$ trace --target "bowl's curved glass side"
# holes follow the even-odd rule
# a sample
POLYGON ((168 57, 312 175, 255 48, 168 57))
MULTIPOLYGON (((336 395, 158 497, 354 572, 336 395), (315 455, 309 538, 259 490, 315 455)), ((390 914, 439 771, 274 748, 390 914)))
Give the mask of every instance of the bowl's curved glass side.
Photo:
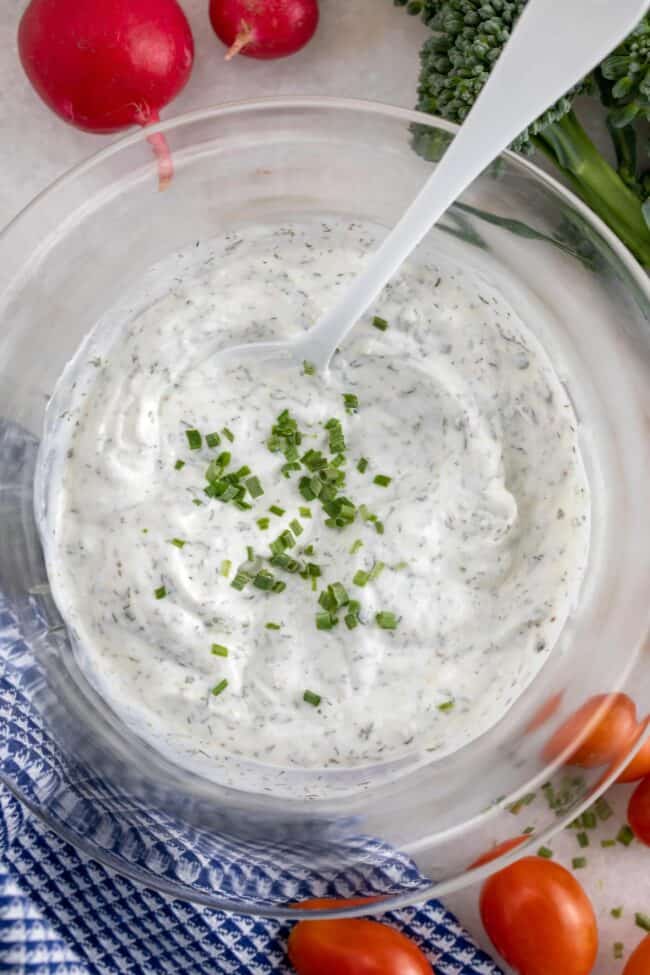
POLYGON ((612 461, 625 486, 601 491, 604 512, 616 511, 616 523, 597 541, 597 552, 616 548, 617 599, 599 607, 594 593, 590 635, 599 624, 603 632, 589 647, 586 635, 572 652, 555 654, 519 702, 494 730, 455 756, 414 769, 402 779, 329 804, 260 802, 243 794, 226 794, 170 765, 122 730, 75 665, 63 625, 50 596, 33 517, 33 475, 44 409, 56 379, 86 333, 113 303, 115 294, 171 250, 253 220, 284 220, 300 214, 342 213, 390 225, 430 171, 428 163, 411 150, 413 113, 348 105, 294 103, 206 113, 165 127, 177 164, 176 183, 161 198, 146 143, 133 137, 45 195, 0 241, 0 269, 0 318, 6 326, 0 336, 0 591, 5 599, 0 616, 0 677, 2 681, 0 775, 70 839, 146 883, 223 906, 264 913, 311 894, 390 894, 392 903, 418 899, 467 883, 469 864, 494 843, 528 831, 520 851, 538 846, 542 838, 593 799, 611 769, 565 769, 559 755, 552 769, 540 755, 546 739, 588 695, 621 687, 640 703, 650 698, 649 667, 641 649, 647 630, 648 557, 643 514, 633 502, 650 468, 647 451, 631 449, 647 400, 650 347, 647 286, 583 212, 525 164, 505 159, 474 185, 433 234, 429 244, 480 270, 518 281, 544 311, 566 325, 570 351, 595 378, 575 393, 580 411, 594 402, 604 415, 616 394, 600 349, 583 326, 613 328, 627 391, 623 397, 630 440, 621 452, 613 449, 621 428, 611 421, 612 461), (531 722, 548 700, 558 704, 531 730, 531 722), (614 634, 623 642, 611 653, 614 634))

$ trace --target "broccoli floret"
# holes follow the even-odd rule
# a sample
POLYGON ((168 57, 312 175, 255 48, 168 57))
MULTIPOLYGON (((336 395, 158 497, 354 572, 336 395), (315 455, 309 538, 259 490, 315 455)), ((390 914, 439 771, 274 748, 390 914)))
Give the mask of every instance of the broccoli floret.
MULTIPOLYGON (((539 149, 556 165, 573 188, 611 227, 645 266, 650 267, 650 230, 643 213, 650 181, 637 172, 631 125, 639 117, 650 118, 650 18, 647 14, 637 29, 596 71, 576 86, 527 128, 515 141, 512 148, 525 154, 539 149), (609 110, 610 129, 620 129, 614 139, 619 163, 619 172, 613 169, 600 154, 581 126, 573 106, 576 95, 598 91, 609 110)), ((462 124, 475 101, 525 5, 525 0, 420 0, 423 19, 433 32, 422 48, 417 109, 462 124)), ((445 139, 418 131, 415 146, 424 155, 435 156, 445 139)))

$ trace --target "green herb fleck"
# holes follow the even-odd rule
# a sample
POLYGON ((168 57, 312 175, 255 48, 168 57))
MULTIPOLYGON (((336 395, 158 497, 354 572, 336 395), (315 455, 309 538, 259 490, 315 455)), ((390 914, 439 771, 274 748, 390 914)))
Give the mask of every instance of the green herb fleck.
POLYGON ((267 530, 270 525, 270 519, 267 517, 262 517, 257 519, 257 523, 258 527, 262 530, 267 530))
POLYGON ((355 585, 362 587, 366 585, 369 579, 369 573, 361 569, 356 571, 354 575, 352 580, 355 585))
POLYGON ((251 580, 249 574, 239 569, 238 569, 234 578, 230 586, 241 592, 251 580))
POLYGON ((644 913, 636 912, 635 915, 635 924, 640 928, 645 931, 650 933, 650 916, 644 913))
POLYGON ((608 820, 613 814, 612 808, 604 797, 600 797, 595 803, 593 807, 598 818, 602 821, 608 820))
POLYGON ((269 506, 269 511, 273 514, 279 517, 283 516, 286 510, 276 505, 269 506))
POLYGON ((368 458, 362 457, 357 464, 357 468, 358 472, 364 474, 368 467, 368 458))
POLYGON ((581 832, 576 835, 577 842, 581 848, 585 848, 589 846, 590 842, 588 834, 585 832, 581 832))
POLYGON ((221 438, 219 434, 215 432, 207 434, 205 438, 206 444, 209 448, 216 448, 221 443, 221 438))
POLYGON ((211 653, 216 656, 224 657, 228 657, 229 653, 228 648, 223 645, 213 643, 211 646, 211 653))
POLYGON ((587 859, 584 857, 573 857, 572 860, 572 865, 573 869, 584 869, 587 865, 587 859))
POLYGON ((169 541, 172 545, 180 549, 182 549, 187 543, 185 540, 177 538, 173 538, 169 541))
POLYGON ((261 569, 255 576, 253 580, 253 585, 258 588, 264 591, 270 591, 273 587, 275 581, 275 577, 269 570, 261 569))
POLYGON ((388 476, 382 474, 378 474, 373 478, 373 483, 379 486, 386 487, 390 485, 392 478, 388 476))
POLYGON ((623 907, 619 906, 611 909, 610 914, 613 918, 618 919, 622 918, 623 911, 623 907))
POLYGON ((258 477, 254 476, 247 479, 245 483, 250 495, 255 499, 263 495, 264 492, 258 477))
POLYGON ((541 846, 537 852, 538 856, 544 859, 552 859, 554 854, 552 850, 545 846, 541 846))
POLYGON ((356 539, 349 550, 349 554, 352 555, 356 554, 363 546, 363 541, 360 539, 356 539))
POLYGON ((319 706, 322 700, 321 696, 312 691, 308 689, 304 691, 303 700, 307 703, 315 707, 319 706))
POLYGON ((213 696, 218 696, 224 692, 228 685, 228 680, 224 677, 218 684, 214 686, 211 692, 213 696))
POLYGON ((185 466, 185 462, 179 459, 175 462, 174 466, 175 470, 180 470, 185 466))
POLYGON ((191 450, 197 450, 201 448, 202 444, 202 437, 199 431, 195 429, 185 431, 190 451, 191 450))
POLYGON ((232 443, 235 439, 234 435, 230 429, 226 427, 224 427, 221 432, 228 441, 232 443))
POLYGON ((616 846, 616 839, 602 839, 600 843, 602 848, 611 848, 616 846))
POLYGON ((385 564, 381 561, 374 562, 374 564, 368 575, 368 581, 373 581, 377 579, 385 568, 385 564))
POLYGON ((316 366, 312 363, 304 359, 303 364, 303 373, 310 376, 315 375, 316 371, 316 366))
POLYGON ((229 576, 232 566, 231 560, 225 559, 221 562, 220 571, 222 576, 227 578, 229 576))
POLYGON ((265 629, 270 630, 276 631, 281 629, 281 624, 274 622, 270 621, 265 624, 265 629))
POLYGON ((338 622, 337 616, 328 611, 323 611, 316 614, 316 625, 318 630, 331 630, 338 622))
POLYGON ((618 843, 627 847, 634 841, 634 834, 629 825, 625 824, 621 828, 618 833, 616 838, 618 843))
POLYGON ((307 519, 312 518, 312 514, 311 509, 307 507, 301 506, 299 509, 299 513, 302 518, 307 519))
POLYGON ((292 531, 295 536, 298 537, 302 534, 304 530, 300 522, 296 519, 292 519, 289 524, 292 531))
POLYGON ((359 408, 359 402, 358 398, 356 394, 347 393, 343 393, 343 397, 344 405, 346 412, 351 413, 356 412, 359 408))
POLYGON ((154 595, 157 600, 164 599, 167 595, 167 591, 165 585, 159 587, 154 590, 154 595))
POLYGON ((376 328, 382 331, 386 331, 388 327, 388 322, 384 318, 375 315, 372 320, 372 325, 376 328))
POLYGON ((455 704, 455 700, 449 700, 444 702, 437 706, 437 710, 438 710, 444 713, 449 712, 454 708, 455 704))
POLYGON ((621 960, 624 956, 624 943, 620 942, 615 942, 613 945, 613 956, 615 960, 621 960))
POLYGON ((375 619, 380 628, 390 630, 396 629, 398 625, 398 620, 396 616, 393 612, 385 611, 381 611, 376 614, 375 619))

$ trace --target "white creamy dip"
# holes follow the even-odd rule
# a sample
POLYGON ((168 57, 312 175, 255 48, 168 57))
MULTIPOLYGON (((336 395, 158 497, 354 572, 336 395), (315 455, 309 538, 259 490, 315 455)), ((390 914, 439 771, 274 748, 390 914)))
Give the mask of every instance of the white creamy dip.
POLYGON ((538 341, 492 286, 453 267, 415 261, 405 267, 339 350, 328 377, 219 362, 218 349, 241 342, 288 337, 310 327, 359 270, 377 241, 372 227, 335 221, 279 228, 254 227, 177 255, 151 276, 150 295, 97 328, 59 385, 55 424, 43 451, 49 469, 47 521, 42 527, 52 589, 88 676, 121 718, 153 744, 182 763, 200 755, 220 767, 237 756, 283 767, 350 767, 420 751, 449 752, 481 734, 502 716, 547 659, 577 599, 588 551, 590 499, 571 402, 538 341), (330 462, 328 419, 340 419, 345 440, 343 493, 358 509, 353 522, 341 528, 329 526, 319 499, 305 500, 298 488, 306 467, 283 476, 284 455, 267 449, 272 426, 286 409, 304 436, 298 452, 321 451, 330 462), (246 490, 247 509, 206 495, 206 469, 225 450, 232 455, 226 474, 246 465, 265 493, 255 498, 246 490), (322 570, 315 582, 268 564, 269 544, 288 529, 295 543, 286 554, 322 570), (317 629, 320 591, 337 581, 360 606, 358 613, 339 609, 331 629, 317 629), (263 569, 287 584, 282 592, 262 591, 251 581, 240 592, 231 585, 240 565, 251 576, 263 569), (200 431, 201 449, 191 449, 186 431, 200 431), (343 393, 358 397, 358 409, 345 411, 343 393), (375 568, 375 576, 360 587, 352 579, 375 568), (220 433, 219 446, 207 446, 206 434, 220 433), (374 314, 389 323, 384 331, 372 324, 374 314), (358 625, 349 630, 345 615, 358 616, 358 625))

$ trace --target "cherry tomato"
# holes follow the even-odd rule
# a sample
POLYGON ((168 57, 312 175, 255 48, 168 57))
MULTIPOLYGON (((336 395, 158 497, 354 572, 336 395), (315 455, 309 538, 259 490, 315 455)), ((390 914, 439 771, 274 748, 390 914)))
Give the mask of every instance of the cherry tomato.
POLYGON ((492 861, 516 848, 528 839, 528 835, 522 835, 505 840, 480 856, 470 864, 469 869, 475 869, 492 861))
POLYGON ((582 734, 587 733, 566 760, 567 764, 590 768, 608 764, 630 746, 638 731, 635 703, 625 693, 594 695, 561 725, 544 748, 543 757, 548 761, 555 759, 582 734))
POLYGON ((595 962, 598 948, 597 924, 592 906, 581 886, 569 871, 554 862, 536 857, 526 857, 496 873, 486 881, 481 891, 480 904, 481 917, 486 931, 498 952, 521 975, 589 975, 595 962))
POLYGON ((631 796, 628 805, 628 822, 637 838, 646 845, 650 846, 650 776, 640 782, 631 796))
MULTIPOLYGON (((289 935, 288 952, 290 960, 299 975, 435 975, 430 964, 420 949, 402 933, 377 921, 362 919, 343 919, 324 921, 299 921, 289 935)), ((299 906, 306 909, 329 908, 337 906, 350 906, 375 901, 382 898, 355 898, 344 900, 317 899, 303 902, 299 906)))
POLYGON ((650 971, 650 934, 643 939, 629 958, 622 975, 649 975, 650 971))
MULTIPOLYGON (((649 737, 616 780, 619 783, 627 783, 640 780, 646 776, 650 775, 650 739, 649 737)), ((639 726, 637 735, 634 740, 633 745, 637 741, 640 736, 647 728, 650 718, 646 718, 644 722, 639 726)))

